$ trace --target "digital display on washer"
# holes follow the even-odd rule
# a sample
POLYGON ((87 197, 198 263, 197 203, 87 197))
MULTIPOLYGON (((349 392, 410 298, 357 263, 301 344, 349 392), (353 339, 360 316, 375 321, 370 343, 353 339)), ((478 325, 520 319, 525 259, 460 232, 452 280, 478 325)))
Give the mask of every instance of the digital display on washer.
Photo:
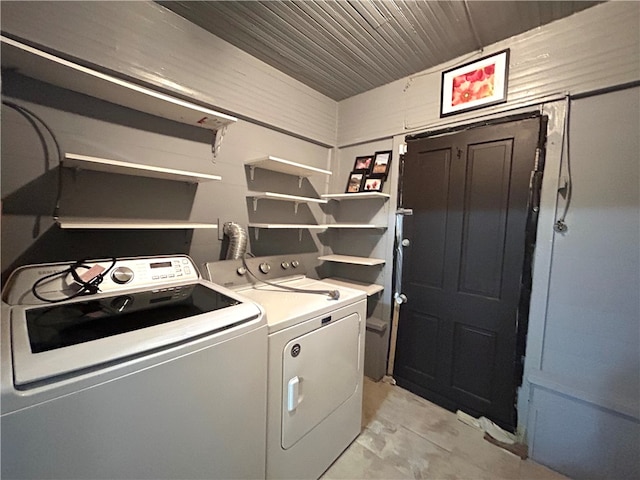
POLYGON ((150 267, 151 269, 158 268, 164 268, 171 267, 172 265, 170 261, 165 261, 167 262, 160 262, 150 263, 150 267))
POLYGON ((84 301, 59 304, 26 310, 27 329, 32 353, 38 353, 78 344, 174 321, 236 305, 242 303, 221 293, 199 284, 194 284, 121 295, 97 299, 88 298, 84 301))

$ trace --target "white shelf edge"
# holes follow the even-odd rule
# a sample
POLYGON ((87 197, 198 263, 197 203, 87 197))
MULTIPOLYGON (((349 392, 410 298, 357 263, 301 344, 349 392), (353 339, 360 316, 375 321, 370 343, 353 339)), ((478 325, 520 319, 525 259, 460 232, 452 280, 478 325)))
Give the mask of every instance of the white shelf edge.
POLYGON ((310 224, 282 224, 260 223, 249 223, 248 226, 250 227, 262 229, 322 229, 326 229, 326 225, 310 224))
POLYGON ((272 156, 268 156, 246 162, 245 165, 254 168, 259 168, 297 176, 300 177, 307 177, 312 175, 319 174, 330 176, 333 175, 331 171, 305 165, 284 159, 272 156))
POLYGON ((385 264, 385 259, 380 259, 364 257, 349 256, 345 255, 331 254, 329 255, 325 255, 318 257, 319 260, 326 261, 359 265, 372 266, 381 265, 385 264))
POLYGON ((249 192, 246 196, 256 199, 266 199, 286 201, 296 202, 303 203, 313 203, 324 204, 328 203, 328 200, 320 199, 311 197, 307 197, 284 194, 277 193, 271 192, 267 192, 255 193, 249 192))
POLYGON ((367 296, 371 296, 384 290, 384 286, 376 284, 371 284, 338 277, 330 277, 322 279, 322 281, 335 285, 350 288, 361 291, 365 292, 367 296))
POLYGON ((338 229, 342 228, 347 229, 383 229, 387 227, 369 224, 283 224, 261 223, 250 223, 249 226, 251 227, 269 229, 297 228, 318 229, 338 229))
POLYGON ((127 174, 128 175, 192 182, 217 181, 223 179, 220 176, 174 169, 136 164, 127 162, 71 153, 66 153, 63 162, 63 166, 103 172, 127 174))
POLYGON ((160 220, 132 219, 96 218, 70 217, 61 217, 56 219, 56 223, 63 229, 214 229, 218 228, 217 224, 202 223, 182 221, 160 220))
POLYGON ((339 223, 335 224, 327 224, 326 227, 329 228, 338 229, 342 228, 347 229, 385 229, 388 227, 379 225, 369 224, 342 224, 339 223))
POLYGON ((322 194, 321 197, 330 200, 334 200, 338 201, 345 200, 378 199, 382 199, 386 200, 390 198, 390 194, 387 194, 379 192, 359 192, 357 193, 331 194, 322 194))
POLYGON ((200 106, 85 67, 47 53, 1 35, 0 41, 10 48, 2 48, 2 67, 14 68, 21 74, 67 89, 140 111, 190 125, 216 130, 237 121, 235 117, 200 106))

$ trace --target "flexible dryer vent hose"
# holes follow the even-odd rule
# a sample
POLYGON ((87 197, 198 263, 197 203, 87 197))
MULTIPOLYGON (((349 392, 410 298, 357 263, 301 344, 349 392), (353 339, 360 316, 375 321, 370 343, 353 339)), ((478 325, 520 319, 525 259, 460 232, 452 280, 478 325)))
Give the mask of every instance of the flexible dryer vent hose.
POLYGON ((224 234, 228 236, 230 240, 227 251, 226 258, 227 260, 234 259, 241 259, 246 252, 247 244, 247 235, 245 230, 239 225, 233 222, 228 222, 224 224, 223 229, 224 234))

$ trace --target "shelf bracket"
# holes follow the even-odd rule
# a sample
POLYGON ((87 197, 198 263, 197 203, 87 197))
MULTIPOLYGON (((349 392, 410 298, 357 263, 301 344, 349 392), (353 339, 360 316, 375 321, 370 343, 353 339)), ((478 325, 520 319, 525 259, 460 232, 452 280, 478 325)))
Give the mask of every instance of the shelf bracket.
POLYGON ((303 229, 298 229, 298 232, 299 244, 302 240, 302 233, 303 229))
POLYGON ((253 197, 253 211, 255 212, 257 211, 258 197, 253 197))
POLYGON ((254 232, 255 240, 258 241, 259 239, 259 234, 260 228, 256 227, 254 227, 254 232))
POLYGON ((301 202, 294 202, 294 215, 297 215, 298 211, 298 207, 300 203, 301 202))
POLYGON ((302 187, 302 183, 304 178, 303 176, 299 176, 298 179, 298 186, 300 190, 302 187))
POLYGON ((253 181, 255 176, 255 166, 251 166, 253 165, 249 166, 250 173, 250 177, 251 181, 253 181))
POLYGON ((226 132, 227 127, 226 125, 221 128, 215 129, 214 134, 212 148, 212 161, 214 164, 220 151, 222 141, 226 132))

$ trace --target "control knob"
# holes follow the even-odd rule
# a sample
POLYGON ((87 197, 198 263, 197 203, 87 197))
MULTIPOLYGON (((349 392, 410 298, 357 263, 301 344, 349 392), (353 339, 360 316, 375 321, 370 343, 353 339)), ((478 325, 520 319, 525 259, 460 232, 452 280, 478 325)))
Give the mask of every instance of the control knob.
POLYGON ((132 280, 134 276, 134 272, 128 267, 120 266, 113 271, 111 275, 111 279, 116 283, 121 285, 128 283, 132 280))
POLYGON ((300 265, 300 262, 296 260, 293 260, 291 263, 291 267, 296 268, 300 265))
POLYGON ((268 263, 264 262, 259 265, 259 270, 264 274, 268 274, 271 268, 271 267, 268 263))
POLYGON ((115 309, 119 313, 123 312, 127 308, 132 304, 133 300, 131 296, 125 295, 114 298, 111 302, 111 307, 115 309))

